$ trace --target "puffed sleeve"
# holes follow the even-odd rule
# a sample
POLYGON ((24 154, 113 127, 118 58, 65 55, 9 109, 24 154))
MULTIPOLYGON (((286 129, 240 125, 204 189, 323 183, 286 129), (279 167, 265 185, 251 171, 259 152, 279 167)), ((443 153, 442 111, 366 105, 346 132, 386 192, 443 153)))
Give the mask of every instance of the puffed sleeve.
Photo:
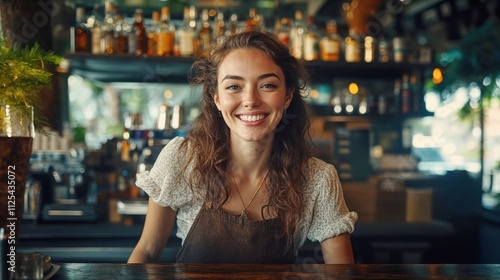
POLYGON ((358 217, 357 213, 349 211, 344 199, 342 188, 338 176, 337 172, 334 166, 323 162, 322 166, 314 173, 312 181, 314 188, 313 197, 315 200, 313 204, 312 215, 310 226, 307 236, 308 239, 320 242, 331 237, 337 236, 343 233, 349 233, 353 232, 355 223, 358 217))
POLYGON ((180 151, 180 146, 184 139, 181 137, 176 137, 168 142, 166 146, 162 150, 150 171, 145 171, 138 174, 137 175, 136 185, 147 193, 159 206, 170 207, 175 210, 192 199, 192 193, 187 183, 179 179, 178 175, 184 163, 184 158, 185 152, 180 151))

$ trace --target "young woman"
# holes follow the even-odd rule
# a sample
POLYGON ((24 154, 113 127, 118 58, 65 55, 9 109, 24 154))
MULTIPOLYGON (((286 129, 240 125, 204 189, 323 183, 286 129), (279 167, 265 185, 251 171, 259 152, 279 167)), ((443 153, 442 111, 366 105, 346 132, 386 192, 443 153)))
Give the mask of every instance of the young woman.
POLYGON ((138 175, 137 185, 147 192, 150 198, 142 236, 129 259, 130 263, 157 261, 177 220, 177 235, 183 243, 176 260, 182 263, 294 263, 299 249, 306 239, 320 242, 325 263, 354 263, 349 235, 354 229, 357 214, 349 211, 344 201, 341 185, 334 167, 310 155, 309 118, 302 95, 308 81, 307 73, 297 59, 270 33, 253 31, 238 34, 228 38, 207 57, 201 57, 194 62, 192 83, 202 85, 202 112, 194 122, 188 137, 172 139, 162 151, 151 171, 138 175))

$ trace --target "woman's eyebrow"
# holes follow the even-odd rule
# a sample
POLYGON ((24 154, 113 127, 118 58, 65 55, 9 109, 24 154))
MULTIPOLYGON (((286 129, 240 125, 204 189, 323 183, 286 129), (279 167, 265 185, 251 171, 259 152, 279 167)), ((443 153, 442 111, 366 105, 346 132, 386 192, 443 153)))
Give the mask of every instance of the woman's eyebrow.
MULTIPOLYGON (((221 82, 225 80, 244 80, 244 78, 240 76, 234 75, 227 75, 222 78, 221 82)), ((258 75, 258 80, 260 80, 271 77, 275 77, 279 80, 280 80, 279 76, 277 74, 273 73, 265 73, 267 74, 263 74, 259 76, 258 75)))
POLYGON ((273 73, 266 73, 268 74, 264 74, 259 76, 258 77, 259 80, 271 77, 275 77, 279 80, 280 80, 279 76, 277 74, 273 73))
POLYGON ((235 75, 226 75, 226 76, 222 78, 221 82, 228 79, 235 80, 244 80, 243 77, 235 75))

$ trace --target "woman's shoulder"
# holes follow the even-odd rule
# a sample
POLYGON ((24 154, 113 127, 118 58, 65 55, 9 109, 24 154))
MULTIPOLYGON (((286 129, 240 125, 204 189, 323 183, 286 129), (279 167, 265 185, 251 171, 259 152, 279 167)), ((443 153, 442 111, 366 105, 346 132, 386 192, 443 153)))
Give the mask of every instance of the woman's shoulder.
POLYGON ((332 173, 336 174, 336 169, 333 164, 328 163, 320 159, 315 157, 310 157, 305 167, 306 174, 311 174, 312 176, 316 175, 325 176, 332 173))
POLYGON ((337 171, 333 164, 328 163, 318 158, 311 157, 305 166, 304 171, 305 180, 307 185, 312 187, 312 189, 321 189, 323 186, 328 185, 330 186, 336 184, 336 181, 338 181, 338 176, 337 171))

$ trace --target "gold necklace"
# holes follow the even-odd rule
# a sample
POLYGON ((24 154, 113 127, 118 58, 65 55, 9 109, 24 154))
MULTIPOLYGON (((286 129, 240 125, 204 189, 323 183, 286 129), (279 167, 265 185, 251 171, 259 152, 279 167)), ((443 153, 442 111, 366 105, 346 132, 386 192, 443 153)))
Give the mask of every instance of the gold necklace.
MULTIPOLYGON (((269 171, 268 171, 260 183, 258 187, 250 201, 246 206, 239 190, 238 186, 235 184, 237 191, 238 194, 244 208, 241 213, 240 216, 241 221, 248 220, 248 212, 247 210, 248 208, 254 200, 257 194, 260 190, 263 185, 264 182, 268 175, 269 171)), ((233 182, 236 183, 234 179, 234 176, 233 178, 233 182)))

